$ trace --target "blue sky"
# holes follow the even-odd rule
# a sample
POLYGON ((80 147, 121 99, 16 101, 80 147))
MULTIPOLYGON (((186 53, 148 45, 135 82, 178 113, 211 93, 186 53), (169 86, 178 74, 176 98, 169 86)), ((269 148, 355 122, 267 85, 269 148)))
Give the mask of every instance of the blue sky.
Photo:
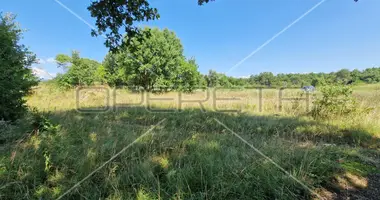
MULTIPOLYGON (((342 68, 355 69, 362 69, 375 66, 380 66, 380 0, 362 0, 357 3, 350 0, 327 0, 318 7, 239 66, 227 74, 234 76, 246 76, 266 71, 277 73, 306 72, 329 72, 338 70, 342 68)), ((314 0, 218 0, 202 7, 197 6, 197 0, 151 0, 151 5, 158 8, 161 17, 159 21, 145 22, 139 24, 172 29, 182 41, 187 57, 195 57, 202 73, 206 73, 210 68, 225 73, 237 63, 320 1, 314 0)), ((29 30, 24 36, 23 42, 44 61, 38 65, 53 74, 60 71, 52 61, 57 53, 69 53, 73 50, 79 50, 82 56, 102 61, 107 51, 103 44, 103 37, 91 37, 89 27, 58 4, 53 0, 11 0, 1 2, 0 11, 15 13, 22 27, 29 30)), ((90 4, 90 0, 59 0, 91 24, 95 23, 86 8, 90 4)))

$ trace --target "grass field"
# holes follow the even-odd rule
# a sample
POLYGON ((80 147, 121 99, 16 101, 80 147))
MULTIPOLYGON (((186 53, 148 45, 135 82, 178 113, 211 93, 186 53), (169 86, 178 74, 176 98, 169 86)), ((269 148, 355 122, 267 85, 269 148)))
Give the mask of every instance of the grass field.
MULTIPOLYGON (((379 86, 356 86, 354 94, 361 106, 374 108, 369 114, 317 121, 307 115, 306 101, 287 100, 283 102, 282 110, 279 110, 279 90, 263 90, 261 99, 259 90, 220 90, 210 93, 199 91, 193 94, 184 94, 180 97, 174 92, 158 95, 133 93, 120 89, 113 95, 110 89, 82 89, 77 97, 75 90, 60 91, 48 84, 41 84, 28 99, 28 105, 37 108, 56 127, 40 132, 33 132, 27 118, 15 125, 2 125, 0 160, 0 199, 55 199, 63 195, 62 199, 262 199, 318 199, 377 198, 380 168, 380 93, 379 86), (106 105, 106 91, 110 91, 108 112, 93 111, 106 105), (202 100, 203 109, 198 102, 181 102, 179 100, 202 100), (127 148, 111 161, 108 160, 123 149, 127 148), (78 113, 77 105, 88 111, 78 113), (241 112, 223 112, 219 110, 240 110, 241 112), (85 180, 80 182, 97 168, 99 169, 85 180), (65 193, 79 181, 80 185, 65 193), (230 100, 220 98, 236 98, 230 100)), ((300 97, 300 90, 284 90, 283 97, 300 97)))

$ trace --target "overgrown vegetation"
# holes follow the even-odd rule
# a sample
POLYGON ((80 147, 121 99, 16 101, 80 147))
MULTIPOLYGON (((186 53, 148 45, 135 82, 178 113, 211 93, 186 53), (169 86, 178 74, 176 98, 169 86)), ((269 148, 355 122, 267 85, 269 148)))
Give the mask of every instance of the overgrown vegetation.
POLYGON ((96 83, 105 84, 112 86, 126 86, 130 87, 141 88, 146 91, 157 90, 161 92, 175 90, 186 91, 190 92, 197 88, 213 87, 234 88, 254 87, 299 88, 306 86, 314 86, 319 87, 328 86, 372 84, 380 82, 380 68, 370 68, 360 71, 356 69, 352 71, 345 69, 329 73, 305 73, 279 74, 275 75, 270 72, 265 72, 245 78, 239 78, 233 77, 211 70, 205 75, 201 75, 198 69, 195 59, 186 59, 183 55, 183 49, 180 40, 176 37, 174 33, 167 30, 162 30, 146 28, 143 32, 146 36, 143 41, 135 38, 129 46, 122 48, 119 52, 115 53, 110 52, 105 58, 102 65, 90 59, 80 58, 78 52, 73 52, 81 62, 76 64, 71 63, 74 58, 64 55, 57 55, 58 65, 66 69, 67 73, 59 75, 56 79, 61 86, 67 88, 82 85, 92 85, 96 83))
POLYGON ((312 116, 316 119, 326 119, 337 118, 347 116, 354 113, 358 110, 358 105, 353 95, 353 91, 351 87, 345 86, 325 86, 320 89, 322 96, 315 100, 313 108, 311 112, 312 116))
MULTIPOLYGON (((277 95, 274 90, 264 90, 265 102, 262 113, 249 106, 244 113, 238 114, 219 113, 213 111, 212 99, 205 103, 206 112, 201 111, 198 104, 187 105, 182 112, 148 112, 146 103, 140 106, 118 109, 112 112, 87 114, 75 111, 75 100, 72 96, 73 91, 58 92, 52 85, 42 84, 32 97, 28 98, 28 104, 45 112, 36 112, 35 116, 26 121, 29 133, 35 127, 40 127, 38 134, 31 134, 16 146, 12 143, 6 142, 1 149, 0 168, 0 199, 26 198, 31 199, 55 199, 114 155, 163 119, 167 120, 127 150, 68 194, 64 199, 205 199, 310 199, 314 196, 310 192, 281 171, 215 121, 215 117, 302 182, 319 194, 334 193, 345 188, 335 181, 352 181, 349 177, 359 178, 370 182, 367 175, 378 172, 379 162, 379 116, 374 112, 363 116, 348 118, 343 120, 335 119, 328 123, 324 121, 316 121, 306 116, 300 117, 307 110, 299 109, 296 113, 293 109, 293 102, 284 102, 283 112, 276 116, 277 95)), ((103 107, 104 92, 89 90, 81 99, 81 105, 87 108, 103 107)), ((251 91, 220 91, 223 97, 239 97, 243 99, 238 105, 251 105, 258 94, 251 91)), ((140 101, 141 95, 118 90, 117 102, 126 102, 135 103, 140 101)), ((369 95, 358 90, 354 95, 356 99, 376 107, 376 101, 380 95, 369 95)), ((177 100, 170 102, 156 102, 153 108, 166 110, 175 107, 177 100)), ((218 101, 218 108, 234 108, 230 101, 218 101)), ((160 98, 175 98, 176 94, 172 92, 154 96, 160 98)), ((190 95, 194 99, 204 99, 204 92, 196 92, 190 95)), ((25 131, 20 129, 12 129, 8 136, 25 131)), ((298 90, 286 92, 289 96, 298 94, 298 90)), ((372 94, 379 91, 371 90, 372 94)))
MULTIPOLYGON (((93 17, 97 17, 98 34, 108 31, 106 45, 112 48, 102 63, 82 57, 74 50, 71 55, 60 54, 56 56, 57 64, 66 72, 57 76, 54 81, 67 90, 60 90, 48 81, 35 87, 33 95, 27 96, 37 81, 28 67, 35 61, 35 56, 19 43, 22 32, 14 22, 12 16, 2 16, 0 27, 1 50, 0 71, 0 120, 0 199, 153 199, 305 199, 341 197, 348 193, 348 185, 355 192, 372 185, 373 174, 380 173, 380 121, 378 101, 380 97, 378 86, 355 90, 347 86, 362 83, 380 83, 380 68, 351 71, 344 69, 334 73, 276 74, 265 72, 245 78, 230 77, 212 70, 206 75, 201 76, 194 58, 189 59, 184 56, 181 42, 174 32, 152 28, 137 29, 132 22, 159 18, 157 10, 150 7, 148 1, 93 1, 89 9, 93 17), (305 92, 285 88, 314 85, 318 87, 310 116, 304 101, 305 92), (97 89, 85 88, 73 96, 75 87, 96 85, 97 89), (282 87, 286 92, 280 97, 272 87, 282 87), (105 102, 112 102, 108 112, 101 112, 105 102), (124 25, 127 33, 123 40, 118 31, 124 25), (246 88, 241 86, 265 87, 264 92, 246 88), (126 86, 146 92, 137 93, 119 86, 126 86), (108 97, 104 90, 113 90, 115 95, 108 97), (215 87, 240 88, 223 90, 215 87), (204 87, 210 87, 204 91, 195 90, 204 87), (25 101, 31 109, 26 112, 25 101), (283 98, 290 100, 283 104, 283 98), (82 110, 97 111, 87 113, 82 110)), ((366 199, 380 196, 371 194, 360 194, 360 198, 366 199)), ((200 5, 209 0, 198 0, 200 5)))

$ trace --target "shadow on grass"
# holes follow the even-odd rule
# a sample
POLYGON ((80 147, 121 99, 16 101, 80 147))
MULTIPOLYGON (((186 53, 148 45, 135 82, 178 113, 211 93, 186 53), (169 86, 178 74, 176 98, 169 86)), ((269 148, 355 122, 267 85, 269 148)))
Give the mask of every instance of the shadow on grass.
POLYGON ((370 173, 376 173, 379 162, 378 139, 374 139, 364 130, 349 130, 310 120, 277 116, 266 116, 204 112, 195 109, 174 113, 147 112, 144 107, 121 108, 116 112, 84 114, 73 110, 46 114, 53 123, 61 125, 57 132, 46 132, 31 136, 27 141, 12 151, 17 153, 10 162, 11 151, 2 153, 1 174, 1 197, 5 199, 26 198, 34 198, 51 199, 59 196, 149 129, 163 119, 167 120, 140 140, 129 149, 109 163, 65 197, 69 199, 202 199, 312 199, 312 193, 292 179, 215 121, 217 119, 246 140, 299 180, 314 190, 325 187, 338 194, 344 189, 334 183, 334 177, 344 176, 347 170, 365 177, 370 173))

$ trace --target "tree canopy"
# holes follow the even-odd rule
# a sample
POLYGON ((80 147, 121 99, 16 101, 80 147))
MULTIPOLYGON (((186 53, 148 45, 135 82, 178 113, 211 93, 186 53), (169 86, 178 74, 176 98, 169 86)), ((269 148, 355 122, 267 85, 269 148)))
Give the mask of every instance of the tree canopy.
POLYGON ((124 85, 142 87, 145 91, 172 89, 191 91, 198 83, 200 78, 200 74, 197 69, 198 67, 194 59, 187 60, 183 54, 183 47, 179 38, 172 32, 167 29, 162 30, 155 28, 145 28, 140 31, 144 39, 124 37, 131 42, 128 46, 124 46, 116 53, 110 52, 106 57, 104 63, 106 81, 111 85, 116 85, 120 84, 124 85))

